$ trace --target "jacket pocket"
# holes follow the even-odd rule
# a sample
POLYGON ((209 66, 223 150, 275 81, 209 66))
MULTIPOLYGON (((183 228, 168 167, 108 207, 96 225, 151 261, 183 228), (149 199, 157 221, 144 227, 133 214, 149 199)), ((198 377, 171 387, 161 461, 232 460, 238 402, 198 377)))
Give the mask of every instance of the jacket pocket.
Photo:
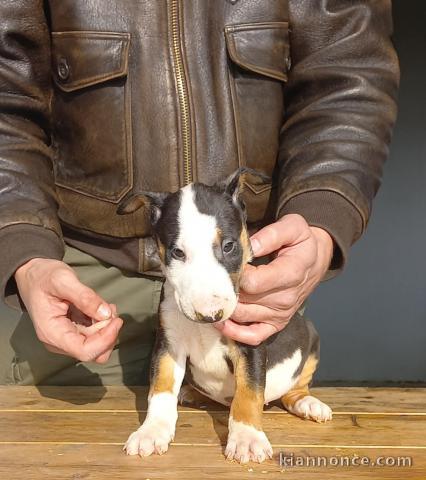
MULTIPOLYGON (((286 81, 289 62, 288 22, 265 22, 257 23, 230 25, 225 27, 225 36, 228 55, 230 90, 232 96, 240 166, 244 165, 272 176, 278 153, 280 131, 283 123, 284 109, 283 87, 286 81)), ((259 222, 273 215, 274 206, 271 201, 271 185, 253 177, 247 181, 244 197, 247 206, 248 222, 259 222)))
POLYGON ((56 184, 60 187, 109 202, 117 203, 132 187, 130 90, 128 79, 128 56, 130 40, 130 34, 126 33, 71 31, 52 33, 52 64, 55 89, 52 105, 52 119, 53 143, 56 151, 55 168, 56 184))

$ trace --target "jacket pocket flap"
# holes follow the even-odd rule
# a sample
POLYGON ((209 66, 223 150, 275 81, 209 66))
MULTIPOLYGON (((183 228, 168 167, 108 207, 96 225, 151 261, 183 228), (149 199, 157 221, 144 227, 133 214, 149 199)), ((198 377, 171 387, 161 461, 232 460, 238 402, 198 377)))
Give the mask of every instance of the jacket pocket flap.
POLYGON ((225 34, 228 52, 232 60, 243 69, 247 70, 282 81, 287 81, 287 70, 289 59, 289 47, 288 26, 288 22, 268 22, 264 23, 258 23, 231 25, 225 27, 225 34))
POLYGON ((112 79, 126 76, 128 71, 128 55, 130 40, 130 34, 126 33, 71 31, 67 32, 52 32, 52 56, 54 81, 61 90, 68 92, 83 88, 112 79))

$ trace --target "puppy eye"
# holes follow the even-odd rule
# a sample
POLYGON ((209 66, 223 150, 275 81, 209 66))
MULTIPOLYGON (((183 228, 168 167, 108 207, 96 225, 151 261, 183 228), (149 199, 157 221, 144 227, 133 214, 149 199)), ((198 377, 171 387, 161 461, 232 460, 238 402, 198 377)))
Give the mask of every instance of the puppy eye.
POLYGON ((235 242, 233 241, 224 241, 222 245, 222 247, 223 253, 228 254, 232 252, 234 250, 235 246, 235 242))
POLYGON ((184 251, 178 248, 173 248, 171 251, 171 256, 175 259, 183 261, 186 257, 184 251))

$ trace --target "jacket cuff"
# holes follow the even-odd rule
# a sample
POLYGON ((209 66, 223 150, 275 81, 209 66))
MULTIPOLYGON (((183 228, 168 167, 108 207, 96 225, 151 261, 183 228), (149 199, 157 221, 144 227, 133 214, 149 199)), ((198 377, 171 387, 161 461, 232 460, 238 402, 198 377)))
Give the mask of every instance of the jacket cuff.
POLYGON ((14 277, 15 271, 22 265, 33 258, 44 258, 62 260, 64 253, 64 245, 63 241, 57 234, 52 231, 39 226, 27 224, 17 224, 8 226, 0 230, 0 251, 4 253, 0 257, 0 290, 1 300, 13 308, 18 309, 22 307, 14 277))
POLYGON ((308 224, 311 226, 319 227, 327 231, 334 240, 334 248, 333 257, 329 269, 324 278, 325 281, 337 275, 344 267, 347 261, 350 246, 360 237, 363 232, 363 221, 359 212, 351 203, 338 193, 331 191, 319 190, 299 194, 292 198, 283 205, 279 211, 277 216, 279 218, 287 214, 299 214, 304 217, 308 224))

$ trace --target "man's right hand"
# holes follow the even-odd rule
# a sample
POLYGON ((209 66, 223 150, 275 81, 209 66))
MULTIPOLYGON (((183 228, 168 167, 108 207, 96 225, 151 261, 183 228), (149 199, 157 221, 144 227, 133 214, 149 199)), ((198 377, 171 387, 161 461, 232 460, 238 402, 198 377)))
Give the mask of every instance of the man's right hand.
POLYGON ((34 258, 18 268, 14 275, 22 299, 34 324, 37 336, 49 351, 74 357, 81 361, 94 361, 98 363, 105 363, 111 354, 123 321, 117 317, 116 307, 107 303, 91 289, 80 282, 72 268, 62 261, 39 258, 34 258))

